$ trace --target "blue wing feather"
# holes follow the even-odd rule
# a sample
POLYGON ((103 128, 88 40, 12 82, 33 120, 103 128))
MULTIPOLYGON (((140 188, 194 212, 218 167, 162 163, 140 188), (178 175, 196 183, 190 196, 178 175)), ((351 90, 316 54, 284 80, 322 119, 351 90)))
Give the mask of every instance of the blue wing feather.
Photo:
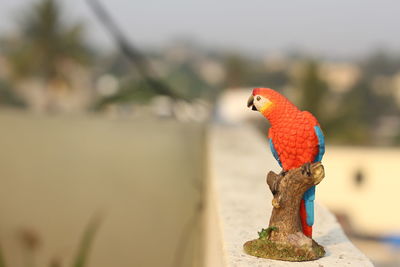
POLYGON ((274 157, 278 162, 281 167, 282 167, 282 165, 278 154, 276 150, 275 149, 272 139, 270 137, 269 142, 271 151, 274 157))
POLYGON ((325 142, 323 133, 320 127, 318 126, 314 126, 314 130, 318 139, 318 141, 319 151, 314 160, 314 162, 318 162, 321 161, 323 156, 325 152, 325 142))
MULTIPOLYGON (((314 210, 315 190, 315 186, 313 186, 306 191, 303 197, 303 198, 305 202, 305 206, 307 217, 306 219, 307 225, 312 226, 314 222, 314 210)), ((318 142, 319 150, 314 160, 314 162, 319 162, 321 161, 325 151, 325 142, 323 133, 320 127, 318 126, 314 126, 314 130, 318 139, 318 142)))

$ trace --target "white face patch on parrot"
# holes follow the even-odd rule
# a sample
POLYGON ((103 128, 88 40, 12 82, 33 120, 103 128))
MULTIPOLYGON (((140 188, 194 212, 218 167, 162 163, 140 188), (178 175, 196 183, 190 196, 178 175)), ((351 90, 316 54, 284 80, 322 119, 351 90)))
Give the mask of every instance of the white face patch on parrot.
POLYGON ((259 95, 255 95, 257 96, 254 96, 254 100, 253 104, 257 109, 257 110, 261 112, 268 107, 271 103, 271 101, 267 98, 263 96, 259 95))

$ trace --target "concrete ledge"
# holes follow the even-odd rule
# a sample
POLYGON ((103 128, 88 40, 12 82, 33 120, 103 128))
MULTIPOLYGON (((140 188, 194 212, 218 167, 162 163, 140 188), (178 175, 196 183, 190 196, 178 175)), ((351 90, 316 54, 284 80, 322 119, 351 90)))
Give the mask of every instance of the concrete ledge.
POLYGON ((255 258, 244 253, 242 246, 246 241, 257 238, 257 231, 267 227, 272 208, 271 204, 272 196, 265 181, 266 173, 270 170, 278 171, 280 170, 268 149, 267 139, 263 140, 257 131, 249 126, 238 127, 220 126, 213 126, 210 132, 209 140, 210 176, 208 187, 208 200, 206 222, 206 257, 205 264, 210 267, 227 266, 306 266, 373 266, 370 260, 357 249, 347 238, 333 215, 326 208, 316 205, 316 221, 314 227, 314 239, 319 243, 324 246, 327 252, 327 256, 315 261, 310 262, 294 263, 255 258))

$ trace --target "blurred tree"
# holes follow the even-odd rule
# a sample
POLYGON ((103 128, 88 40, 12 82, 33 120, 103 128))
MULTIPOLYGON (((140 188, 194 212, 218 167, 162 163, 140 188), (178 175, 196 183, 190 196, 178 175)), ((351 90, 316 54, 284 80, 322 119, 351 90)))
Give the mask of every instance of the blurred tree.
MULTIPOLYGON (((380 135, 380 127, 388 127, 384 122, 382 125, 382 118, 389 116, 399 116, 400 112, 399 108, 396 104, 394 95, 395 93, 390 83, 387 82, 393 74, 394 76, 400 67, 400 59, 389 56, 382 52, 377 52, 369 57, 359 64, 363 74, 358 82, 347 92, 342 95, 340 104, 337 109, 337 115, 335 119, 330 122, 329 126, 333 133, 336 129, 341 129, 334 133, 333 140, 338 143, 358 145, 372 145, 385 143, 390 144, 396 144, 396 136, 391 140, 380 140, 389 137, 380 135)), ((395 125, 389 126, 389 128, 396 127, 395 125)))
POLYGON ((90 70, 86 69, 93 57, 93 52, 84 41, 83 23, 67 22, 63 17, 63 10, 58 1, 54 0, 40 0, 35 2, 26 10, 20 13, 17 22, 17 34, 1 38, 0 47, 10 70, 7 78, 15 93, 21 95, 28 106, 38 111, 58 111, 77 110, 85 108, 88 104, 91 93, 88 90, 90 70))
MULTIPOLYGON (((258 85, 263 84, 267 84, 271 88, 283 88, 289 81, 288 73, 284 71, 269 72, 261 71, 263 72, 259 71, 258 72, 253 78, 253 79, 252 83, 258 85)), ((261 70, 263 70, 262 67, 261 70)))
POLYGON ((319 66, 318 62, 314 60, 309 60, 304 64, 297 81, 297 88, 299 91, 299 107, 303 110, 310 111, 313 115, 317 117, 325 133, 325 136, 328 142, 344 144, 346 143, 357 144, 365 144, 371 141, 369 136, 368 125, 366 121, 366 104, 370 99, 370 95, 363 90, 363 84, 357 84, 354 88, 344 95, 338 95, 331 91, 326 83, 320 78, 319 66))
POLYGON ((40 76, 48 80, 62 76, 60 72, 60 65, 66 60, 70 60, 81 64, 85 64, 89 63, 91 52, 83 40, 83 23, 77 23, 67 25, 63 20, 61 10, 62 10, 58 2, 54 0, 42 0, 33 4, 19 23, 19 34, 17 38, 7 38, 2 41, 2 47, 8 59, 11 66, 14 78, 20 78, 28 76, 40 76))
POLYGON ((370 145, 372 141, 371 132, 371 127, 376 116, 374 116, 373 111, 374 100, 369 87, 362 78, 354 87, 342 96, 340 103, 335 111, 335 113, 327 124, 327 128, 330 134, 330 141, 341 144, 364 145, 370 145))
MULTIPOLYGON (((121 85, 119 89, 116 93, 109 96, 105 96, 101 98, 94 104, 93 109, 96 110, 100 110, 106 107, 111 104, 129 104, 133 102, 142 104, 147 103, 156 95, 159 93, 153 89, 157 86, 162 86, 162 84, 151 86, 149 85, 148 81, 140 80, 133 78, 129 78, 124 81, 121 85)), ((155 83, 158 81, 151 81, 155 83)))
POLYGON ((15 93, 12 89, 12 88, 8 82, 4 80, 0 80, 0 105, 4 106, 19 107, 25 107, 25 104, 21 98, 17 95, 15 93))
POLYGON ((226 76, 226 87, 231 88, 236 88, 245 85, 245 81, 248 75, 248 71, 249 67, 248 67, 246 59, 237 54, 231 54, 226 57, 224 64, 225 62, 226 76))
POLYGON ((299 105, 303 110, 307 110, 314 114, 321 122, 322 125, 327 119, 327 115, 323 113, 324 108, 324 104, 327 100, 327 96, 329 92, 328 88, 326 83, 320 79, 319 74, 319 66, 316 61, 311 60, 306 62, 301 76, 298 82, 298 90, 300 90, 300 98, 299 105))
POLYGON ((380 112, 376 112, 379 102, 373 92, 368 80, 364 77, 347 92, 343 94, 330 91, 328 85, 320 78, 319 69, 319 64, 315 61, 308 61, 305 66, 299 80, 300 98, 300 107, 311 112, 317 117, 323 128, 328 142, 339 144, 365 145, 372 144, 372 135, 373 129, 380 112))
POLYGON ((400 146, 400 129, 398 129, 398 132, 394 139, 394 144, 398 146, 400 146))
POLYGON ((198 73, 193 69, 192 64, 188 62, 181 64, 172 69, 166 78, 166 82, 171 85, 171 88, 177 88, 177 92, 181 95, 185 96, 188 99, 193 99, 203 97, 210 91, 212 86, 208 85, 205 81, 200 78, 198 73))
POLYGON ((389 54, 382 50, 378 50, 377 52, 373 53, 360 62, 360 65, 363 69, 364 74, 365 73, 366 77, 370 77, 379 74, 388 75, 392 75, 398 72, 400 68, 400 59, 398 55, 393 54, 389 54))

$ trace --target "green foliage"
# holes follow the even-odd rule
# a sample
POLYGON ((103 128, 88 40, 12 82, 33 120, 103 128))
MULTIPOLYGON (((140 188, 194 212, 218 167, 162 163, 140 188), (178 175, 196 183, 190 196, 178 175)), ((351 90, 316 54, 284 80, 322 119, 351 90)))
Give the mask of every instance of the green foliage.
POLYGON ((178 91, 181 96, 185 96, 186 99, 192 99, 197 98, 201 96, 209 89, 209 85, 204 82, 190 65, 190 64, 186 63, 176 67, 170 73, 166 78, 165 82, 169 84, 178 91))
POLYGON ((8 37, 2 40, 1 46, 5 53, 12 68, 14 78, 19 78, 29 76, 41 76, 50 79, 61 75, 60 70, 61 64, 67 60, 83 64, 89 63, 90 56, 90 52, 83 39, 83 23, 67 24, 63 19, 59 2, 54 0, 42 0, 33 4, 30 8, 26 10, 19 22, 19 34, 17 38, 8 37))
POLYGON ((165 85, 161 83, 156 80, 146 79, 148 80, 142 80, 130 79, 124 83, 118 91, 118 92, 110 96, 104 97, 100 99, 94 104, 93 109, 95 110, 99 110, 105 107, 110 104, 116 104, 133 103, 131 102, 140 103, 147 103, 156 95, 164 95, 169 96, 174 99, 180 98, 185 99, 186 98, 182 97, 177 93, 166 90, 165 85))
POLYGON ((400 58, 398 54, 388 54, 386 51, 379 50, 373 53, 363 60, 360 64, 366 77, 372 77, 376 75, 391 75, 395 74, 399 71, 400 67, 400 58))
POLYGON ((262 228, 262 229, 259 233, 258 231, 259 239, 265 240, 270 238, 269 237, 272 231, 276 231, 279 229, 276 227, 270 226, 272 227, 265 228, 267 229, 262 228))
POLYGON ((1 246, 0 248, 0 267, 7 267, 4 257, 3 252, 1 246))
POLYGON ((87 226, 81 239, 77 254, 74 261, 73 266, 74 267, 84 267, 87 265, 89 254, 91 248, 96 234, 100 225, 100 221, 98 218, 94 218, 87 226))
POLYGON ((225 61, 226 77, 226 84, 228 88, 232 88, 244 86, 245 84, 246 79, 249 73, 249 66, 247 60, 243 57, 237 54, 231 54, 226 57, 225 61))
MULTIPOLYGON (((97 232, 100 225, 100 218, 94 218, 90 222, 85 229, 78 248, 77 253, 73 262, 72 267, 83 267, 87 266, 89 257, 90 250, 93 244, 95 236, 97 232)), ((5 267, 9 266, 6 263, 1 246, 0 247, 0 267, 5 267)), ((61 263, 58 259, 54 259, 50 262, 49 267, 60 267, 61 263)), ((33 248, 30 248, 29 254, 33 252, 33 248)))
POLYGON ((264 62, 260 60, 256 60, 245 57, 242 55, 233 53, 225 57, 224 61, 223 61, 226 73, 225 81, 224 85, 228 88, 249 87, 267 86, 270 88, 278 88, 282 87, 286 85, 289 79, 288 72, 282 69, 271 71, 266 70, 264 62))
POLYGON ((25 105, 21 98, 16 95, 12 89, 12 88, 9 83, 3 80, 0 80, 0 105, 16 107, 25 107, 25 105))
POLYGON ((373 141, 370 135, 372 132, 370 127, 372 126, 377 118, 376 114, 372 114, 376 111, 371 107, 377 103, 373 96, 370 87, 366 84, 362 82, 359 82, 343 96, 340 107, 340 113, 336 120, 329 123, 329 125, 332 132, 336 129, 340 129, 333 137, 334 140, 341 142, 350 142, 355 145, 360 145, 369 144, 373 141))
MULTIPOLYGON (((400 66, 400 61, 394 61, 381 54, 377 54, 361 64, 363 74, 358 82, 348 91, 341 96, 338 107, 334 115, 325 122, 326 128, 331 134, 329 140, 335 143, 358 145, 375 145, 383 142, 394 144, 396 143, 395 137, 391 140, 383 141, 377 133, 380 123, 380 119, 386 116, 400 116, 400 110, 395 101, 394 90, 390 92, 390 88, 385 88, 390 93, 380 93, 374 86, 375 78, 379 75, 391 75, 399 70, 395 68, 400 66)), ((383 88, 389 85, 379 85, 383 88)))
POLYGON ((363 75, 357 83, 347 91, 343 93, 334 92, 329 90, 328 86, 321 78, 319 72, 320 67, 317 61, 308 61, 305 66, 296 87, 299 91, 300 101, 297 103, 302 110, 308 110, 316 116, 325 132, 326 140, 331 143, 340 144, 365 145, 370 145, 380 142, 374 139, 374 135, 377 129, 379 123, 379 119, 387 115, 399 113, 399 109, 393 101, 394 97, 390 95, 378 94, 372 86, 374 77, 379 71, 371 66, 377 65, 382 67, 382 73, 394 73, 394 66, 398 66, 391 61, 386 61, 383 55, 371 58, 372 62, 362 64, 364 73, 371 73, 370 76, 363 75))
POLYGON ((298 88, 301 92, 301 96, 300 105, 301 109, 309 111, 315 115, 318 119, 323 120, 324 116, 323 111, 323 103, 327 100, 328 88, 326 84, 320 79, 319 75, 319 71, 317 62, 311 60, 305 63, 304 72, 299 82, 298 88))

